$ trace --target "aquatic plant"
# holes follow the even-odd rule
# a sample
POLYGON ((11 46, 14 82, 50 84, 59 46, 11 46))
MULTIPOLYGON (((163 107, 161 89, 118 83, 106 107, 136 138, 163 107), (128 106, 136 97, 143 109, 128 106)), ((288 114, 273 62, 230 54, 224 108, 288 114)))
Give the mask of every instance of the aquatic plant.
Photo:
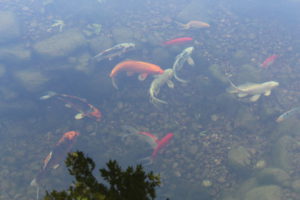
POLYGON ((160 185, 160 177, 152 172, 146 173, 141 165, 137 165, 136 167, 128 167, 124 172, 115 160, 110 160, 107 164, 107 169, 98 169, 103 179, 107 181, 110 185, 99 183, 96 178, 92 173, 95 168, 95 163, 90 157, 85 156, 83 152, 77 151, 78 152, 69 153, 65 162, 70 174, 75 177, 75 180, 71 186, 66 190, 60 191, 53 190, 50 194, 47 190, 44 200, 91 200, 89 199, 98 200, 148 200, 156 198, 155 187, 160 185))

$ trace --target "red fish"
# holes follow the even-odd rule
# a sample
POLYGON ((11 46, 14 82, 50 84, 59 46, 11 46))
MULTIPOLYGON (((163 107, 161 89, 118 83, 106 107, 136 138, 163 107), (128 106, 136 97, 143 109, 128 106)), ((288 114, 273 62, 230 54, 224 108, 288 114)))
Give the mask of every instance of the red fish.
POLYGON ((267 68, 274 63, 274 61, 280 56, 275 54, 270 56, 260 65, 262 68, 267 68))
POLYGON ((53 92, 48 92, 48 94, 41 97, 40 99, 44 100, 52 97, 56 97, 59 100, 65 102, 65 104, 66 106, 75 110, 79 113, 77 114, 76 114, 74 118, 77 119, 81 119, 85 117, 88 117, 93 119, 99 122, 101 119, 102 115, 99 109, 94 106, 93 105, 88 103, 86 100, 79 97, 69 95, 65 94, 60 94, 53 92))
POLYGON ((162 44, 167 45, 180 44, 189 42, 193 41, 193 38, 189 37, 180 37, 182 38, 178 38, 167 41, 166 41, 162 44))
POLYGON ((151 160, 154 160, 156 157, 159 151, 169 143, 169 140, 175 135, 172 133, 168 133, 167 135, 162 138, 162 139, 157 141, 157 144, 156 149, 155 147, 151 155, 151 160))
POLYGON ((46 175, 48 171, 52 169, 56 169, 65 158, 67 154, 75 143, 76 139, 80 134, 79 132, 74 131, 70 131, 65 133, 64 133, 62 137, 60 139, 55 145, 52 151, 48 154, 46 158, 44 159, 43 166, 40 171, 37 175, 31 182, 30 186, 38 186, 38 182, 46 175))

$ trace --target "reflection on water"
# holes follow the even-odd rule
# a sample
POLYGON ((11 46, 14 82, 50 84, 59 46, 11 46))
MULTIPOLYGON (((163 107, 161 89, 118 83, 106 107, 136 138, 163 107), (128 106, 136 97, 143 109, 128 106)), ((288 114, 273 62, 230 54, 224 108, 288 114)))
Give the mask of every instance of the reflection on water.
MULTIPOLYGON (((237 4, 229 0, 217 1, 180 0, 152 1, 124 1, 112 0, 64 1, 46 0, 38 1, 0 0, 0 114, 1 142, 0 199, 35 199, 35 188, 30 186, 30 182, 39 171, 46 156, 65 132, 75 130, 81 133, 72 150, 82 150, 95 160, 100 169, 110 159, 116 159, 124 167, 138 163, 144 158, 150 156, 159 143, 154 137, 161 139, 168 133, 173 133, 174 137, 163 144, 152 163, 147 169, 161 174, 162 185, 158 190, 159 200, 168 197, 172 199, 299 199, 300 176, 299 115, 295 112, 281 121, 275 120, 282 114, 299 106, 300 89, 299 84, 299 38, 298 9, 300 3, 296 1, 284 1, 285 6, 279 7, 272 2, 261 3, 253 0, 237 4), (182 61, 181 66, 174 69, 179 77, 183 77, 186 82, 181 82, 171 77, 162 78, 161 72, 154 73, 154 69, 141 69, 145 64, 120 67, 116 80, 119 89, 113 87, 110 75, 113 68, 119 63, 126 60, 135 60, 157 65, 162 69, 172 68, 176 59, 182 61), (38 99, 50 91, 77 97, 99 109, 102 114, 100 122, 84 116, 91 111, 88 105, 72 105, 68 102, 44 101, 38 99), (124 126, 129 126, 141 132, 147 132, 146 140, 139 137, 125 137, 124 126), (156 86, 151 94, 166 102, 153 105, 150 100, 150 85, 154 78, 156 86), (195 47, 191 54, 183 58, 178 57, 188 47, 195 47), (279 87, 269 88, 261 84, 270 81, 279 82, 279 87), (117 44, 133 44, 134 48, 129 50, 117 44), (277 17, 271 13, 279 10, 277 17), (237 92, 231 94, 232 86, 237 92)), ((71 181, 65 168, 62 166, 49 172, 40 190, 65 189, 71 181)), ((278 6, 284 2, 278 0, 278 6)))

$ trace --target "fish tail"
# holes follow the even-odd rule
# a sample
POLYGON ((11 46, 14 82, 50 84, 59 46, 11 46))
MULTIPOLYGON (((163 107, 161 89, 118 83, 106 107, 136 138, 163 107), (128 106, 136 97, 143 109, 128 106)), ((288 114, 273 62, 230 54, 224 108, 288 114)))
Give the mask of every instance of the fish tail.
POLYGON ((159 103, 163 104, 167 104, 167 102, 159 99, 154 96, 151 96, 150 99, 151 103, 155 105, 158 105, 159 103))
POLYGON ((112 84, 114 88, 119 89, 117 85, 116 80, 114 77, 111 77, 112 81, 112 84))
POLYGON ((176 72, 174 69, 174 78, 178 81, 182 83, 187 83, 188 81, 180 78, 178 77, 176 72))
POLYGON ((182 23, 175 21, 175 22, 179 27, 183 29, 187 29, 186 25, 182 23))
POLYGON ((230 79, 226 77, 226 78, 230 84, 231 88, 229 88, 226 90, 230 93, 234 93, 238 91, 242 92, 230 79))
POLYGON ((39 194, 40 188, 41 187, 37 186, 36 195, 36 200, 39 200, 39 194))

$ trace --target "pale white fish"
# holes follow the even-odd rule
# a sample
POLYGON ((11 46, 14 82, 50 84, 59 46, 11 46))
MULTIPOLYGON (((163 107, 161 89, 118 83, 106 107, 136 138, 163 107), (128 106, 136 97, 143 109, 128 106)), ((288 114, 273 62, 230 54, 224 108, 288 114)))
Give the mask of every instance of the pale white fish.
POLYGON ((265 96, 269 96, 271 94, 271 90, 279 86, 279 83, 275 81, 271 81, 260 83, 248 83, 237 86, 236 85, 232 83, 232 81, 228 79, 232 87, 227 89, 228 92, 233 94, 237 94, 238 97, 243 98, 241 97, 251 96, 249 100, 252 102, 254 102, 258 100, 263 93, 265 96))
POLYGON ((150 102, 156 105, 160 104, 159 103, 163 104, 167 104, 167 102, 163 100, 157 98, 158 93, 159 95, 160 89, 163 85, 167 84, 169 88, 174 88, 174 84, 171 80, 174 74, 174 70, 170 68, 163 71, 165 73, 158 75, 157 74, 151 83, 149 90, 150 98, 150 102))
POLYGON ((104 59, 108 59, 111 60, 115 57, 120 56, 125 53, 129 51, 134 49, 136 45, 133 43, 122 43, 118 44, 97 54, 94 58, 96 61, 100 61, 104 59))
POLYGON ((173 67, 174 74, 174 78, 180 82, 184 83, 188 82, 186 80, 179 78, 177 73, 182 69, 185 62, 192 66, 194 65, 194 62, 192 58, 191 59, 191 55, 194 49, 194 47, 187 47, 178 55, 177 55, 174 63, 172 69, 173 67))

